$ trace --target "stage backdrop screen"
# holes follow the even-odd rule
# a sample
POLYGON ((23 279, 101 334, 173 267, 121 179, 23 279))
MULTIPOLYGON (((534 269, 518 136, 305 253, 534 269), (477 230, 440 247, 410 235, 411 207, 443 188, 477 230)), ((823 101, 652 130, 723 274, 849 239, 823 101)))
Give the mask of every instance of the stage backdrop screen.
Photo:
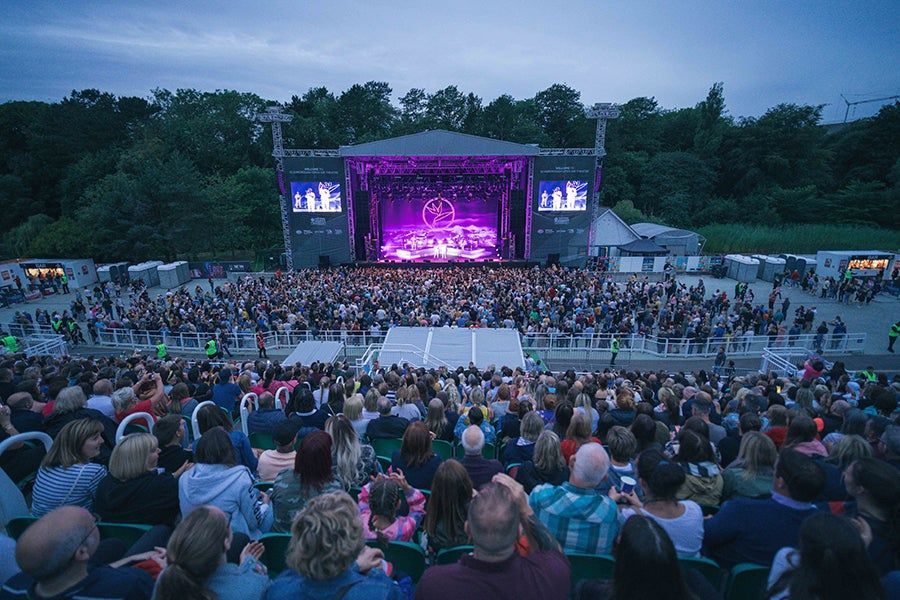
POLYGON ((341 183, 320 181, 304 182, 290 181, 290 188, 293 212, 328 213, 337 213, 342 212, 341 183))
POLYGON ((451 196, 434 195, 427 197, 382 201, 380 205, 381 239, 380 258, 387 260, 431 261, 494 260, 498 258, 498 198, 455 198, 451 196))
POLYGON ((344 159, 328 157, 309 157, 297 158, 284 158, 286 198, 291 235, 293 263, 295 268, 316 267, 320 265, 320 257, 326 257, 330 264, 342 264, 350 261, 350 244, 344 185, 344 159))
POLYGON ((586 211, 588 203, 588 182, 579 180, 568 180, 564 181, 539 181, 539 191, 538 212, 563 212, 586 211))
POLYGON ((556 254, 562 264, 575 266, 586 263, 590 223, 590 202, 594 177, 594 158, 587 156, 542 156, 534 158, 534 179, 532 184, 531 243, 530 259, 543 261, 556 254))

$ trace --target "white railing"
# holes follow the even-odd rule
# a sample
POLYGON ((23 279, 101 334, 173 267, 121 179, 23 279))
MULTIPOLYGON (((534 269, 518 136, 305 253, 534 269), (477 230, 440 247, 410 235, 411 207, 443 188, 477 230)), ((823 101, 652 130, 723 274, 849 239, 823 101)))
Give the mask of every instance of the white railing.
MULTIPOLYGON (((695 358, 715 356, 720 347, 724 346, 728 357, 759 356, 765 348, 792 348, 816 350, 820 344, 824 354, 851 354, 864 352, 867 338, 866 333, 826 334, 820 340, 818 334, 780 335, 776 336, 760 335, 729 337, 711 337, 700 340, 689 338, 672 338, 632 333, 620 335, 603 334, 525 333, 520 336, 523 351, 536 351, 546 358, 565 359, 609 353, 611 338, 616 337, 620 343, 620 355, 623 359, 640 355, 667 358, 695 358)), ((120 329, 100 329, 94 345, 127 348, 151 348, 163 341, 171 351, 202 353, 206 343, 210 338, 209 334, 120 329)), ((384 343, 387 332, 324 330, 317 331, 268 332, 264 334, 268 350, 292 349, 302 341, 335 341, 343 343, 350 358, 371 354, 372 346, 384 343)), ((255 332, 235 332, 227 335, 227 350, 233 353, 248 354, 257 352, 255 332)), ((20 338, 40 334, 51 334, 57 337, 48 326, 10 324, 1 326, 20 338)))

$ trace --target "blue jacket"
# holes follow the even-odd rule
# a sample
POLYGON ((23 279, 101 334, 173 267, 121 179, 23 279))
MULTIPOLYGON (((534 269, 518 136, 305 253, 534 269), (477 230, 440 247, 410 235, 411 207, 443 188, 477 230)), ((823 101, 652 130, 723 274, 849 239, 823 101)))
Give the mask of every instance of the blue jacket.
POLYGON ((274 521, 274 512, 271 506, 259 501, 259 492, 253 488, 254 478, 245 466, 228 467, 227 465, 198 463, 179 479, 179 503, 181 512, 184 517, 198 506, 205 505, 215 506, 224 512, 229 518, 232 531, 236 533, 245 533, 252 539, 258 539, 261 534, 269 531, 274 521))
POLYGON ((286 415, 282 410, 273 408, 271 409, 260 409, 249 414, 247 420, 249 433, 269 434, 270 435, 274 433, 274 429, 277 424, 288 419, 286 415))
POLYGON ((330 600, 343 592, 343 600, 402 600, 404 596, 399 586, 395 583, 380 569, 374 569, 365 575, 359 573, 355 564, 335 579, 324 581, 316 581, 308 579, 292 570, 283 571, 271 584, 266 595, 266 600, 293 600, 297 599, 310 600, 330 600))

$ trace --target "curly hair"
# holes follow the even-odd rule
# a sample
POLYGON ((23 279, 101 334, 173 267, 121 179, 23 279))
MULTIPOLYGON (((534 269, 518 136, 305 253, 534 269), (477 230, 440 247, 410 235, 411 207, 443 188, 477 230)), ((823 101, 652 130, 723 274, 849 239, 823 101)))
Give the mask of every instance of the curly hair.
POLYGON ((326 581, 336 578, 350 567, 364 546, 362 525, 359 519, 357 505, 348 494, 341 492, 333 492, 312 498, 294 519, 292 526, 292 536, 286 556, 286 565, 305 577, 317 581, 326 581))

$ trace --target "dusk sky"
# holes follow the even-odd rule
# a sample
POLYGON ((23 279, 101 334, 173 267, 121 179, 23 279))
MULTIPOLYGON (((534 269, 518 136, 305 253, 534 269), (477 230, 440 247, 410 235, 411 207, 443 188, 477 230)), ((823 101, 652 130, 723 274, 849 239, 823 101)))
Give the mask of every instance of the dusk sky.
MULTIPOLYGON (((397 98, 414 86, 431 91, 453 84, 488 101, 505 92, 522 99, 554 83, 565 83, 581 91, 584 103, 601 101, 624 102, 636 96, 653 96, 666 108, 691 106, 703 98, 713 81, 723 81, 729 111, 732 116, 757 116, 779 102, 825 104, 824 122, 843 120, 842 92, 853 100, 900 94, 900 4, 897 0, 877 1, 767 2, 722 0, 714 2, 498 1, 485 0, 415 1, 171 2, 167 1, 59 2, 4 0, 0 5, 0 101, 31 99, 57 101, 74 89, 95 88, 121 95, 147 96, 152 88, 237 89, 281 102, 314 86, 325 86, 337 93, 355 83, 376 80, 389 82, 397 98)), ((856 118, 876 113, 879 103, 856 106, 856 118)))

